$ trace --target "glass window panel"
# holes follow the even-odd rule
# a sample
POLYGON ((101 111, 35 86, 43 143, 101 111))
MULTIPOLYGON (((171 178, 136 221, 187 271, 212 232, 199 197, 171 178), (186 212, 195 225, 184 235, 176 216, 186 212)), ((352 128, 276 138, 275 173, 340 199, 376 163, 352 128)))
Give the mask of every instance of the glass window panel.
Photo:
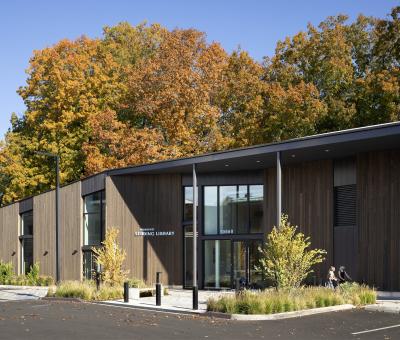
POLYGON ((252 288, 259 289, 263 287, 264 286, 263 281, 263 276, 261 271, 255 269, 256 266, 259 266, 259 260, 261 259, 261 255, 258 249, 262 245, 262 241, 250 241, 249 244, 249 263, 250 267, 249 269, 250 283, 250 287, 252 288))
POLYGON ((185 187, 184 190, 184 221, 192 220, 193 218, 193 187, 185 187))
POLYGON ((94 279, 94 274, 96 269, 95 266, 95 260, 92 251, 84 251, 83 254, 83 274, 84 278, 89 280, 94 279))
POLYGON ((84 217, 84 245, 99 245, 101 242, 101 225, 100 214, 95 213, 93 214, 85 214, 84 217))
POLYGON ((187 287, 192 287, 193 283, 193 225, 189 225, 184 227, 184 286, 187 287))
POLYGON ((220 231, 221 234, 233 234, 236 229, 236 224, 237 214, 236 216, 237 187, 235 186, 220 186, 219 207, 220 231))
POLYGON ((234 284, 236 284, 236 280, 239 279, 241 284, 247 284, 247 275, 246 266, 247 260, 246 247, 245 242, 241 241, 236 241, 233 243, 234 247, 234 260, 233 258, 234 264, 234 273, 233 271, 234 284))
POLYGON ((29 212, 21 214, 21 225, 22 223, 21 230, 21 234, 24 235, 33 235, 33 214, 32 212, 29 212))
POLYGON ((97 192, 95 193, 84 197, 84 213, 100 213, 102 201, 101 203, 101 192, 97 192))
POLYGON ((23 273, 27 275, 30 271, 30 270, 33 265, 33 238, 26 238, 22 240, 23 256, 23 273))
POLYGON ((238 188, 237 207, 237 228, 236 233, 248 233, 249 231, 249 217, 248 194, 248 190, 247 185, 245 186, 239 186, 238 188))
POLYGON ((204 284, 205 288, 231 288, 231 240, 205 240, 204 243, 204 284))
POLYGON ((205 186, 204 189, 204 232, 206 235, 213 234, 218 234, 218 219, 217 211, 218 207, 217 204, 217 186, 205 186))
POLYGON ((263 185, 249 185, 249 193, 250 215, 250 227, 251 225, 250 233, 262 233, 263 217, 263 185))

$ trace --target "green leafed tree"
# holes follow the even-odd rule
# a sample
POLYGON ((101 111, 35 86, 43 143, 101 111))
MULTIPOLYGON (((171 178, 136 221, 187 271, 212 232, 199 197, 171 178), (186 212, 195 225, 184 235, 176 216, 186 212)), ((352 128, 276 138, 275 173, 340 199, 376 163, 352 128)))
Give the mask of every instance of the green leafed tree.
POLYGON ((310 249, 311 244, 310 237, 306 237, 303 233, 297 232, 297 226, 292 226, 289 221, 287 215, 282 215, 279 227, 273 227, 272 231, 267 235, 267 239, 264 246, 259 248, 261 257, 258 265, 256 269, 262 271, 267 279, 272 281, 277 289, 286 289, 299 287, 309 274, 313 272, 312 267, 316 264, 321 263, 325 260, 326 251, 321 249, 310 249))

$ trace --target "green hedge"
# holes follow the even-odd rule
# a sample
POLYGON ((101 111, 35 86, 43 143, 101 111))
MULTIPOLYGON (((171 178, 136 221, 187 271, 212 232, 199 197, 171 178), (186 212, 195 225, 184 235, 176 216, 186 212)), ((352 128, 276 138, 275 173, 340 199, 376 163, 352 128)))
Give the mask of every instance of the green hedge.
POLYGON ((210 298, 207 302, 207 310, 212 311, 233 314, 270 314, 308 309, 313 308, 333 306, 348 303, 358 306, 375 303, 376 299, 376 292, 366 286, 355 284, 346 284, 335 290, 323 287, 306 287, 284 291, 268 290, 260 292, 245 291, 237 296, 232 295, 215 298, 210 298))

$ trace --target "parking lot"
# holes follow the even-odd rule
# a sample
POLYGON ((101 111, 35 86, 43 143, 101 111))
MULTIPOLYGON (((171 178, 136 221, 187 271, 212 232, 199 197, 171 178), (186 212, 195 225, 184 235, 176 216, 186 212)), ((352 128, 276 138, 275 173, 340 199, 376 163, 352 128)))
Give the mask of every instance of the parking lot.
POLYGON ((396 314, 369 312, 362 310, 356 310, 317 315, 300 318, 275 321, 252 322, 242 321, 233 321, 195 316, 189 316, 86 303, 42 300, 23 300, 19 301, 0 301, 0 339, 182 339, 314 339, 400 339, 400 316, 396 314))

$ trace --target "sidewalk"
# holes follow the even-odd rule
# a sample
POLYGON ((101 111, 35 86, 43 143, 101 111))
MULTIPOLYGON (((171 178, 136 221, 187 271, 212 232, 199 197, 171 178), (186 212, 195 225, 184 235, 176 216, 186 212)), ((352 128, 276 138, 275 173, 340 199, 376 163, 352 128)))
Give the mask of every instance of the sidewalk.
POLYGON ((218 291, 199 291, 198 294, 199 297, 198 310, 192 310, 192 290, 176 289, 169 289, 168 295, 162 297, 161 302, 161 306, 156 306, 156 300, 155 296, 149 297, 144 297, 137 300, 130 299, 128 303, 126 303, 122 300, 110 301, 102 301, 101 304, 120 306, 131 307, 168 312, 191 314, 202 314, 206 312, 207 308, 207 299, 211 297, 216 297, 228 294, 230 295, 235 293, 231 291, 224 292, 218 291))
POLYGON ((48 287, 23 286, 16 286, 0 285, 0 301, 19 300, 34 300, 39 299, 47 295, 48 287))

